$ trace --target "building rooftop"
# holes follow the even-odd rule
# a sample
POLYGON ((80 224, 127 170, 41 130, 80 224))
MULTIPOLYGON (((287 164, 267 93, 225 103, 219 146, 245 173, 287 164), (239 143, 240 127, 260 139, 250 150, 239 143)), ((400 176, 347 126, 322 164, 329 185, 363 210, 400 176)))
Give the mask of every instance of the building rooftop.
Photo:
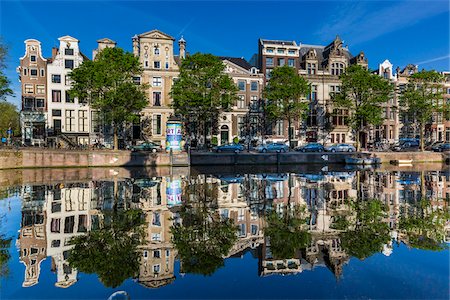
POLYGON ((277 45, 292 46, 297 46, 297 43, 294 41, 276 40, 260 39, 260 43, 263 44, 277 45))
POLYGON ((235 64, 247 70, 250 70, 252 67, 252 65, 243 58, 231 57, 220 56, 219 59, 224 60, 230 61, 230 62, 235 64))

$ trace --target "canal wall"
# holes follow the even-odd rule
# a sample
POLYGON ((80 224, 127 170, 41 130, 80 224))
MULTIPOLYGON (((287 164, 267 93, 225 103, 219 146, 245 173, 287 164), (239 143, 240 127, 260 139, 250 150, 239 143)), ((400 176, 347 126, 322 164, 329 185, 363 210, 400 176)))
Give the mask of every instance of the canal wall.
POLYGON ((34 149, 10 150, 0 150, 0 169, 31 168, 52 168, 75 167, 130 167, 153 166, 189 166, 188 155, 185 153, 174 154, 168 153, 155 153, 105 150, 84 151, 53 149, 34 149))

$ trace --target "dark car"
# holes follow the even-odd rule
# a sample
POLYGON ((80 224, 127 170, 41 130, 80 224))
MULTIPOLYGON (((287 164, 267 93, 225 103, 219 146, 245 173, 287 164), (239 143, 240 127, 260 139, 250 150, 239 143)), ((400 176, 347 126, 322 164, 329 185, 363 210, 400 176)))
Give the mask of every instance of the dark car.
POLYGON ((131 146, 127 147, 132 151, 150 151, 153 153, 155 153, 162 150, 162 146, 158 144, 151 142, 145 142, 139 145, 131 146))
POLYGON ((416 140, 409 140, 407 141, 403 141, 405 142, 395 145, 392 149, 392 150, 397 151, 417 151, 419 148, 419 142, 416 140))
POLYGON ((433 147, 433 151, 438 152, 445 152, 450 151, 450 143, 443 143, 437 146, 438 147, 433 147))
POLYGON ((240 152, 244 150, 244 146, 240 144, 230 143, 232 144, 226 144, 214 147, 213 150, 216 152, 232 152, 236 153, 240 152))
POLYGON ((444 143, 445 142, 440 141, 437 141, 430 143, 425 146, 425 150, 431 151, 435 151, 435 149, 438 149, 440 145, 444 143))
POLYGON ((318 143, 310 143, 303 146, 298 147, 294 150, 296 151, 305 152, 324 152, 325 150, 324 146, 322 144, 318 143))

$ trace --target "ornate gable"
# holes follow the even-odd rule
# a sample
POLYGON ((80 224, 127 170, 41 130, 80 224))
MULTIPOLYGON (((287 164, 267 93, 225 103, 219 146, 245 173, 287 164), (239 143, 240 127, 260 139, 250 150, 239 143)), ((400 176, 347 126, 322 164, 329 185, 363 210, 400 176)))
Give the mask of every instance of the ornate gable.
POLYGON ((229 74, 243 74, 247 75, 251 72, 233 63, 228 60, 223 60, 223 62, 225 65, 225 72, 229 74))
POLYGON ((160 39, 170 40, 174 41, 175 39, 171 36, 164 33, 156 29, 148 32, 143 33, 138 35, 139 38, 143 38, 160 39))
POLYGON ((306 59, 311 60, 317 60, 317 54, 316 50, 311 48, 312 49, 309 49, 306 55, 306 59))

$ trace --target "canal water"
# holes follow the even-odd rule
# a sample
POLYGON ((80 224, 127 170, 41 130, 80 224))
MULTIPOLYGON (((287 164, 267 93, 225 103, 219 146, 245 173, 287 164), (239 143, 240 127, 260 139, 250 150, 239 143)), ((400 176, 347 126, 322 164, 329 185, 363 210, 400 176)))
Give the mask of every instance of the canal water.
POLYGON ((36 298, 50 299, 77 298, 107 299, 112 295, 117 299, 207 298, 340 298, 449 299, 449 220, 450 174, 447 170, 432 171, 355 169, 319 167, 304 169, 290 166, 285 169, 234 168, 194 169, 79 169, 18 171, 0 174, 0 226, 1 299, 36 298))

